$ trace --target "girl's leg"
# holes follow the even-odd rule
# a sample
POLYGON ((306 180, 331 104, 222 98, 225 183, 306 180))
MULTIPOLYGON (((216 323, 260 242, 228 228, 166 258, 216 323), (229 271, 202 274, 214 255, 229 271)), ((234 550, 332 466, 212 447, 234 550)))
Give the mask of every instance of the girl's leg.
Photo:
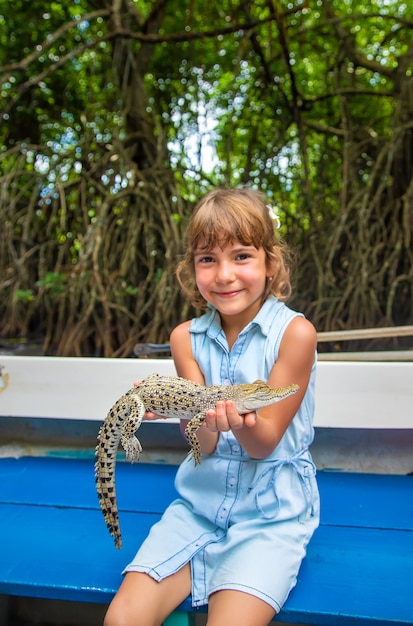
POLYGON ((148 575, 143 573, 133 572, 127 573, 117 593, 109 607, 104 622, 104 626, 160 626, 166 617, 191 593, 191 575, 189 563, 180 570, 158 583, 148 575))
POLYGON ((208 617, 207 626, 268 626, 275 614, 274 609, 268 604, 262 600, 250 594, 234 590, 224 590, 213 593, 209 598, 208 603, 208 617))

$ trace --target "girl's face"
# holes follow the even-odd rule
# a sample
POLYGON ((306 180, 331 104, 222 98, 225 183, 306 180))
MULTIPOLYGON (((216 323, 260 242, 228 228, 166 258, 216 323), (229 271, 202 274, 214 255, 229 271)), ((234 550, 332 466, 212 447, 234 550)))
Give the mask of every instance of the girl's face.
POLYGON ((246 246, 236 241, 226 245, 223 249, 217 246, 209 250, 199 248, 194 250, 194 262, 196 283, 201 294, 205 299, 209 303, 219 311, 222 317, 231 316, 241 316, 247 323, 253 319, 261 307, 267 278, 272 275, 271 268, 267 267, 266 256, 263 248, 257 249, 253 246, 246 246))

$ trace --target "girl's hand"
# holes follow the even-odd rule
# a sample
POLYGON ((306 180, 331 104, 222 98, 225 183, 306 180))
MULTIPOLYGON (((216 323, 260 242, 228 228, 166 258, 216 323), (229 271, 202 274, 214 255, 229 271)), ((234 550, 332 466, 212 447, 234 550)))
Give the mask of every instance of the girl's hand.
POLYGON ((215 411, 211 410, 207 412, 207 417, 205 423, 206 428, 213 432, 227 432, 230 430, 239 430, 245 427, 253 427, 256 422, 256 414, 254 411, 244 415, 239 415, 233 401, 221 401, 217 403, 215 411))
POLYGON ((157 414, 150 411, 146 411, 144 415, 143 420, 148 421, 152 420, 167 419, 167 416, 162 416, 157 414))

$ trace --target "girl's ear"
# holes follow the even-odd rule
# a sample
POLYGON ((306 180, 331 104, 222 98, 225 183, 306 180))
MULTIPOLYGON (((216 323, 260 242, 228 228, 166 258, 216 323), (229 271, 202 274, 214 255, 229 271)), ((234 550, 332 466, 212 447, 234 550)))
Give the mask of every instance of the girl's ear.
POLYGON ((266 276, 268 279, 272 279, 277 273, 280 266, 281 260, 281 252, 279 246, 273 246, 273 255, 271 255, 271 258, 267 259, 267 263, 266 276))

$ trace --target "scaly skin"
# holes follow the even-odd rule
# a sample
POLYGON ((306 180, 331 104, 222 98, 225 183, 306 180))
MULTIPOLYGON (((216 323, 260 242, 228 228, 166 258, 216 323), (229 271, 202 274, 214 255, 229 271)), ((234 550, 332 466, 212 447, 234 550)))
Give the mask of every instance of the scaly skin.
POLYGON ((201 449, 196 433, 205 420, 207 411, 215 408, 218 401, 233 400, 239 414, 244 414, 275 403, 295 393, 299 386, 293 384, 283 388, 272 388, 262 381, 256 381, 250 384, 227 386, 212 385, 207 387, 182 378, 163 376, 152 374, 131 389, 118 400, 110 410, 99 431, 95 467, 97 491, 102 512, 110 533, 114 538, 116 547, 120 549, 122 544, 116 495, 115 472, 117 451, 120 441, 126 453, 127 460, 133 463, 138 460, 142 449, 141 445, 135 434, 142 421, 145 411, 150 411, 164 417, 171 417, 189 420, 185 433, 191 448, 190 452, 197 466, 201 459, 201 449))

